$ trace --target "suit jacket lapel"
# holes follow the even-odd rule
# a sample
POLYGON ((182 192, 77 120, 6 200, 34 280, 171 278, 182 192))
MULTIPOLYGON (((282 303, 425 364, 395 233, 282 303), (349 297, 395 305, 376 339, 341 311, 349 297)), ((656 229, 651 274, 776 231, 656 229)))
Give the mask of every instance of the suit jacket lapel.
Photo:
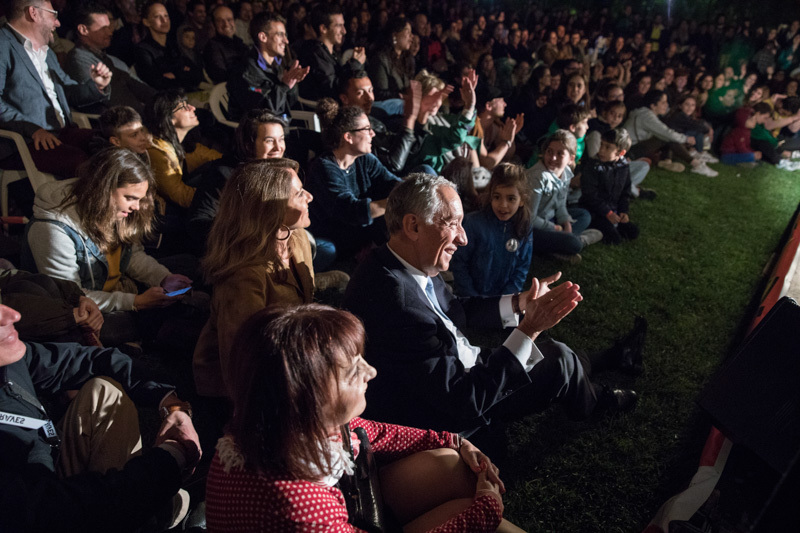
POLYGON ((43 91, 45 90, 44 84, 35 66, 28 55, 23 44, 20 43, 13 29, 6 27, 2 29, 7 33, 7 37, 11 44, 12 49, 18 57, 18 62, 24 64, 34 79, 36 80, 43 91))

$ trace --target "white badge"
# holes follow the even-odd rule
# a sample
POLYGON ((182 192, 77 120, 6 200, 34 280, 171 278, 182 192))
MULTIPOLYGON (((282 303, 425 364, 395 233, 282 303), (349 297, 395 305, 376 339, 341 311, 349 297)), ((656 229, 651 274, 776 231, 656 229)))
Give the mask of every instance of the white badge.
POLYGON ((519 248, 519 242, 518 240, 514 238, 510 238, 505 244, 505 246, 506 250, 512 253, 515 253, 519 248))
POLYGON ((4 424, 31 429, 38 429, 45 426, 47 433, 50 429, 55 437, 55 429, 49 420, 43 420, 25 416, 13 413, 9 413, 0 411, 0 424, 4 424))

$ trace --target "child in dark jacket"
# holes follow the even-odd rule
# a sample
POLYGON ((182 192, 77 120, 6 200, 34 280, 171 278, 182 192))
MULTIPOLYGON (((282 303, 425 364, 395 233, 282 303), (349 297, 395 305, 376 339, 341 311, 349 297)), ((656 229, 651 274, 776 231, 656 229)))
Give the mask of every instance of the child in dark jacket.
POLYGON ((581 186, 582 193, 580 204, 592 214, 591 226, 601 231, 604 236, 603 241, 609 244, 619 244, 623 239, 628 240, 638 238, 639 228, 631 222, 628 213, 631 186, 629 165, 624 155, 632 144, 629 135, 624 128, 614 128, 602 134, 600 148, 597 153, 597 159, 590 159, 585 166, 581 186))
POLYGON ((721 146, 721 159, 722 163, 727 164, 751 163, 761 160, 762 156, 761 152, 752 150, 750 139, 751 137, 751 131, 756 125, 756 117, 751 107, 742 107, 735 112, 735 126, 727 135, 723 140, 721 146))

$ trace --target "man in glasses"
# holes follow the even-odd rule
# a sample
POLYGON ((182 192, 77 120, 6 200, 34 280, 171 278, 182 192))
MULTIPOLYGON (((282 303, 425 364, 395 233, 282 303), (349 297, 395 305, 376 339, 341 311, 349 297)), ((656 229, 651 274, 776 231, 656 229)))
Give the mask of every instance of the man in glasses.
MULTIPOLYGON (((0 127, 21 133, 28 143, 33 160, 39 170, 64 178, 73 178, 75 168, 87 158, 86 150, 92 131, 77 129, 71 119, 70 105, 85 106, 108 101, 111 72, 101 61, 90 65, 88 78, 82 83, 78 83, 66 74, 58 64, 55 53, 48 47, 54 40, 53 32, 59 27, 58 14, 49 0, 14 0, 9 11, 8 23, 0 29, 0 127)), ((3 144, 0 148, 0 167, 10 169, 22 169, 22 161, 11 145, 3 144)))

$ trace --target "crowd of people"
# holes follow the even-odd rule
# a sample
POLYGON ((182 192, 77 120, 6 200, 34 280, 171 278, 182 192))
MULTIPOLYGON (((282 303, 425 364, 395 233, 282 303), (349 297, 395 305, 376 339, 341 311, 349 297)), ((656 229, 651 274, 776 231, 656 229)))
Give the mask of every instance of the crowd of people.
MULTIPOLYGON (((758 28, 748 20, 665 19, 661 13, 551 10, 531 4, 521 11, 454 0, 432 3, 379 0, 328 2, 191 0, 7 0, 0 35, 0 128, 22 134, 36 168, 55 177, 31 194, 18 183, 9 188, 13 210, 28 216, 17 263, 0 267, 0 508, 4 531, 164 530, 184 521, 191 503, 181 485, 207 455, 206 526, 211 531, 281 531, 363 527, 344 495, 362 454, 375 454, 386 519, 411 531, 519 531, 503 514, 503 485, 496 466, 472 442, 496 443, 506 424, 559 402, 574 419, 625 412, 636 407, 637 392, 592 382, 598 372, 641 373, 647 322, 642 316, 613 346, 593 354, 571 348, 546 334, 582 301, 579 285, 553 276, 528 279, 532 261, 544 255, 577 265, 584 247, 601 242, 615 246, 640 236, 629 205, 658 197, 645 181, 653 167, 694 179, 714 178, 719 164, 800 170, 800 21, 758 28), (194 408, 143 364, 143 355, 168 349, 190 353, 194 408), (162 419, 154 445, 142 447, 136 406, 157 408, 162 419), (477 347, 464 334, 473 327, 506 329, 501 346, 477 347), (211 86, 224 83, 228 98, 224 125, 204 106, 211 86), (292 111, 314 110, 323 131, 295 127, 292 111), (328 289, 338 291, 341 309, 314 303, 328 289), (72 112, 89 113, 93 129, 77 128, 72 112)), ((0 169, 23 169, 23 156, 10 144, 0 144, 0 169)))

